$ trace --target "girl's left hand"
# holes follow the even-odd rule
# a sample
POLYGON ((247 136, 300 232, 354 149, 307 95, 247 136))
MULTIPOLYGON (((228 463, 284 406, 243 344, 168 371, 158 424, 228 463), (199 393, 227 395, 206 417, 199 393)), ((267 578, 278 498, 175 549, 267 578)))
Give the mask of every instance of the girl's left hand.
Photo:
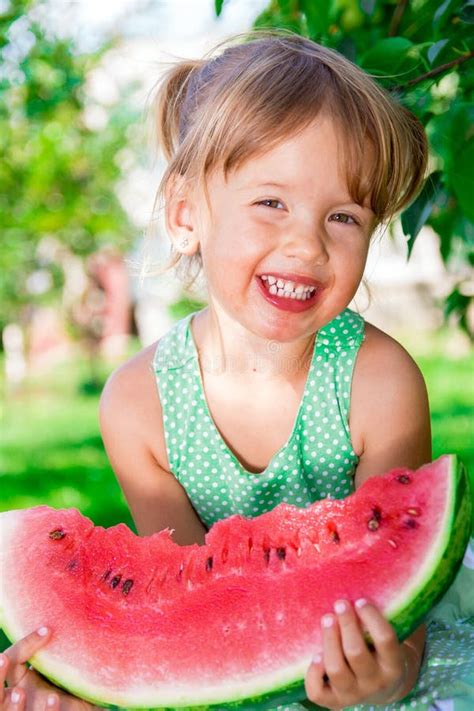
POLYGON ((328 614, 324 615, 321 621, 323 648, 323 655, 316 656, 308 670, 305 679, 305 686, 308 699, 312 702, 331 709, 339 709, 359 703, 385 703, 392 699, 404 686, 407 671, 403 649, 392 626, 374 605, 367 603, 364 599, 356 602, 356 609, 346 600, 340 600, 334 604, 336 615, 328 614), (372 652, 364 638, 362 628, 368 631, 376 650, 372 652))

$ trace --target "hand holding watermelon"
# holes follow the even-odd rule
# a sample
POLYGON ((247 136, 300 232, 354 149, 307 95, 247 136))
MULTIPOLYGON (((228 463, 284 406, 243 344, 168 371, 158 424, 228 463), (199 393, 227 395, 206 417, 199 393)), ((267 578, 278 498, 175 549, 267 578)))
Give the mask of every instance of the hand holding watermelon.
POLYGON ((47 644, 51 636, 50 630, 43 627, 21 639, 0 655, 0 708, 4 711, 60 711, 88 711, 95 708, 88 703, 70 695, 47 682, 43 677, 26 665, 26 661, 40 649, 47 644), (8 686, 4 688, 6 682, 8 686))
POLYGON ((306 675, 305 687, 308 698, 312 702, 331 709, 350 706, 360 703, 387 703, 397 700, 406 684, 409 668, 406 654, 407 646, 399 643, 395 630, 375 605, 369 604, 363 599, 358 599, 353 608, 348 600, 338 600, 333 607, 338 616, 327 614, 322 617, 321 623, 323 655, 315 655, 306 675), (363 629, 369 633, 375 649, 371 651, 364 638, 363 629))

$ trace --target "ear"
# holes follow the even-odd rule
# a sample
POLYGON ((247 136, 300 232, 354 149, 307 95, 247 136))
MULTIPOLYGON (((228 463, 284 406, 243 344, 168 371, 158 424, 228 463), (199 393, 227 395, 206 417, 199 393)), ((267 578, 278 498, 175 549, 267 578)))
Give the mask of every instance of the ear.
POLYGON ((199 247, 197 212, 194 201, 192 191, 186 187, 184 176, 179 175, 175 175, 171 177, 166 190, 165 213, 166 227, 175 248, 179 252, 189 256, 195 253, 199 247))

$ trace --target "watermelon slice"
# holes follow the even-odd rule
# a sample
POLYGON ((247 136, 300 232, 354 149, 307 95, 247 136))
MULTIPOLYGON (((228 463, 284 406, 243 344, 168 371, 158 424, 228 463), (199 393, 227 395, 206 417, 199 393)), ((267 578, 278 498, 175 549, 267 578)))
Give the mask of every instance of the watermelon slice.
POLYGON ((60 686, 95 703, 138 708, 228 707, 243 709, 269 708, 305 698, 303 679, 314 652, 322 648, 318 621, 338 597, 353 601, 364 596, 379 606, 394 626, 401 640, 410 634, 450 585, 462 560, 470 532, 471 502, 465 470, 451 454, 413 471, 401 468, 366 481, 355 493, 344 500, 322 500, 305 509, 283 504, 253 520, 236 515, 215 524, 207 535, 205 545, 177 546, 167 529, 144 539, 134 535, 123 523, 108 529, 96 527, 76 510, 56 510, 43 506, 1 514, 1 562, 5 577, 1 586, 2 626, 14 642, 42 624, 50 625, 54 633, 50 644, 30 661, 36 668, 60 686))

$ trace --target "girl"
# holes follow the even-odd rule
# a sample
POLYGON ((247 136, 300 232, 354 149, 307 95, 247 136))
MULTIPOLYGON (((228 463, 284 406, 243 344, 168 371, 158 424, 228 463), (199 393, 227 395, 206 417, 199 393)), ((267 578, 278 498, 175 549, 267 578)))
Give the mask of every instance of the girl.
MULTIPOLYGON (((154 103, 157 135, 169 163, 158 192, 165 200, 166 225, 174 250, 173 264, 194 274, 203 267, 209 306, 180 320, 157 344, 142 351, 112 375, 102 395, 100 415, 104 444, 142 536, 170 526, 179 544, 203 543, 206 531, 216 520, 237 513, 253 517, 285 501, 302 507, 324 497, 344 498, 371 476, 402 465, 415 468, 431 459, 430 419, 425 383, 414 361, 396 341, 348 308, 362 279, 370 242, 376 231, 414 198, 423 183, 427 161, 427 141, 420 122, 342 55, 291 33, 265 32, 250 37, 203 61, 183 61, 168 71, 157 91, 154 103)), ((419 674, 425 646, 425 624, 400 644, 391 625, 371 602, 339 600, 322 620, 324 654, 309 661, 305 682, 308 700, 325 708, 368 708, 375 703, 393 709, 413 691, 411 707, 426 708, 438 694, 432 673, 419 674), (365 644, 361 629, 368 629, 376 645, 373 651, 365 644)), ((36 633, 9 650, 9 672, 17 697, 38 700, 28 708, 42 709, 52 688, 21 664, 51 636, 48 629, 42 642, 36 633)), ((61 709, 89 706, 61 694, 61 709)), ((5 697, 13 710, 13 691, 5 697)), ((52 695, 52 708, 60 702, 56 693, 52 695)), ((301 704, 280 708, 303 709, 301 704)))

